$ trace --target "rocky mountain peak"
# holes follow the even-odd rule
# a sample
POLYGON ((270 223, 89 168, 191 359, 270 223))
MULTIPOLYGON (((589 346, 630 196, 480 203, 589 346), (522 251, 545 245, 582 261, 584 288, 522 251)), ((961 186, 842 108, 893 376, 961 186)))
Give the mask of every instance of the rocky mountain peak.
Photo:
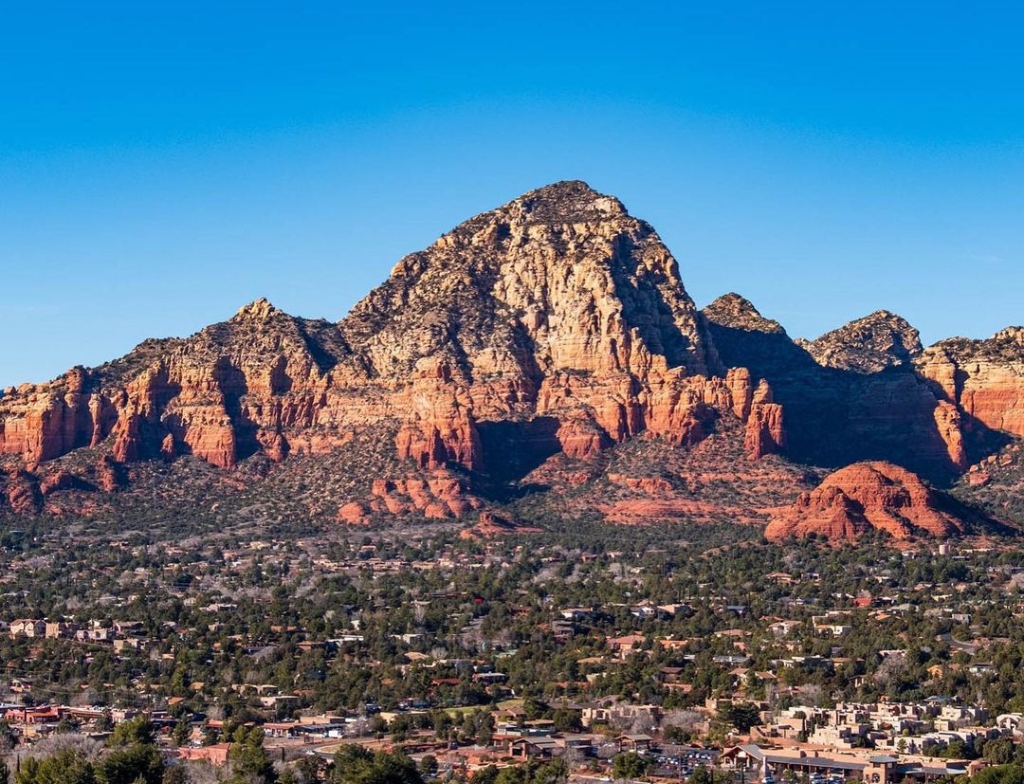
POLYGON ((1010 343, 1015 343, 1024 347, 1024 327, 1020 326, 1010 326, 996 333, 993 337, 994 341, 1010 343))
POLYGON ((284 315, 284 312, 276 308, 265 297, 261 297, 239 309, 232 320, 237 322, 244 321, 251 321, 262 322, 270 320, 273 316, 284 315))
POLYGON ((618 199, 599 193, 583 181, 574 180, 558 182, 527 193, 511 202, 509 206, 521 210, 523 215, 536 222, 553 223, 563 222, 570 223, 613 216, 628 216, 627 210, 618 199))
POLYGON ((437 240, 429 249, 402 258, 387 281, 356 306, 340 325, 350 346, 363 351, 372 370, 385 377, 408 376, 420 359, 433 358, 451 366, 466 379, 499 372, 535 376, 552 371, 627 372, 643 375, 654 365, 704 372, 708 365, 693 303, 684 290, 676 261, 651 226, 630 216, 618 199, 598 193, 583 182, 567 181, 537 189, 467 221, 437 240))
POLYGON ((823 366, 863 373, 874 373, 886 368, 907 363, 922 352, 919 332, 903 318, 886 310, 879 310, 862 318, 857 319, 810 342, 804 344, 804 348, 823 366))
POLYGON ((748 331, 784 335, 786 330, 777 322, 763 317, 753 304, 747 299, 736 293, 728 293, 719 297, 703 309, 702 313, 707 319, 720 326, 748 331))

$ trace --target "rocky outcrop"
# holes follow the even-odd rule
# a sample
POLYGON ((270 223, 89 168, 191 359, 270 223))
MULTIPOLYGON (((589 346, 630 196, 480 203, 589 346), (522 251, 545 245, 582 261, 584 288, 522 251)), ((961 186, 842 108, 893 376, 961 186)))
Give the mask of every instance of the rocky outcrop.
POLYGON ((37 478, 29 472, 10 467, 5 473, 0 474, 0 485, 4 494, 0 500, 6 501, 6 505, 14 512, 20 514, 35 514, 42 509, 43 497, 40 491, 37 478))
MULTIPOLYGON (((421 513, 424 517, 438 519, 460 517, 471 511, 479 509, 484 505, 479 499, 471 495, 461 479, 447 471, 438 471, 428 477, 412 476, 401 479, 378 479, 373 482, 371 490, 373 499, 370 505, 371 511, 381 514, 399 515, 421 513)), ((356 510, 341 508, 345 516, 354 516, 356 510)))
POLYGON ((272 307, 265 299, 242 308, 232 320, 209 327, 186 340, 148 341, 123 358, 90 371, 76 369, 46 386, 23 388, 0 400, 0 454, 18 454, 28 462, 52 459, 79 447, 105 444, 117 462, 194 455, 225 469, 258 452, 278 461, 289 453, 293 434, 298 451, 325 450, 344 442, 345 422, 380 419, 387 402, 372 398, 372 382, 352 393, 345 387, 329 395, 331 385, 366 381, 365 371, 350 366, 335 379, 331 372, 343 365, 348 355, 337 328, 332 324, 293 318, 272 307))
POLYGON ((783 411, 782 406, 774 402, 771 390, 767 383, 762 379, 753 395, 750 407, 750 413, 746 421, 745 449, 748 457, 755 460, 765 455, 782 451, 785 445, 785 433, 783 425, 783 411))
POLYGON ((453 382, 453 371, 450 365, 427 357, 418 360, 411 387, 405 393, 412 416, 401 429, 396 438, 396 445, 400 459, 410 459, 422 468, 436 469, 455 462, 469 470, 482 469, 482 450, 479 436, 472 413, 473 403, 465 388, 453 382))
POLYGON ((459 532, 459 537, 465 540, 486 539, 518 533, 527 533, 536 532, 540 529, 516 523, 491 511, 482 511, 476 524, 459 532))
POLYGON ((615 473, 607 473, 607 480, 613 484, 620 485, 631 490, 637 491, 649 496, 655 496, 668 494, 672 492, 674 488, 672 483, 664 477, 637 477, 615 473))
POLYGON ((699 333, 696 308, 684 290, 676 262, 651 226, 630 216, 618 200, 597 193, 581 182, 563 182, 527 194, 502 207, 475 217, 439 239, 431 248, 401 260, 387 282, 358 304, 340 325, 350 345, 362 347, 372 373, 391 378, 409 377, 422 357, 450 359, 464 379, 479 382, 499 375, 512 376, 504 385, 504 398, 531 396, 531 386, 560 371, 600 375, 624 372, 643 377, 653 368, 684 367, 690 374, 707 371, 706 349, 699 333))
POLYGON ((45 385, 24 385, 4 395, 0 402, 0 410, 4 414, 0 419, 0 454, 19 454, 29 465, 52 459, 77 448, 95 446, 109 434, 116 416, 110 401, 94 392, 95 380, 93 372, 77 366, 53 383, 45 385))
POLYGON ((889 463, 875 461, 854 464, 829 475, 814 491, 802 494, 793 506, 777 514, 766 529, 766 537, 772 540, 815 535, 832 540, 854 540, 869 532, 879 531, 899 540, 914 536, 945 537, 998 530, 1005 533, 1007 528, 963 506, 950 497, 927 486, 913 473, 889 463))
POLYGON ((902 318, 885 310, 879 310, 863 318, 855 320, 804 345, 809 354, 822 366, 863 373, 876 373, 887 368, 908 363, 922 351, 919 332, 902 318))
POLYGON ((734 292, 730 292, 719 297, 703 309, 702 314, 705 318, 717 325, 741 331, 774 335, 786 335, 784 328, 776 321, 765 318, 749 300, 734 292))
POLYGON ((964 414, 967 430, 976 434, 982 429, 1024 436, 1024 328, 1011 326, 987 340, 977 341, 954 339, 943 341, 925 350, 915 363, 920 375, 929 380, 942 399, 964 414))

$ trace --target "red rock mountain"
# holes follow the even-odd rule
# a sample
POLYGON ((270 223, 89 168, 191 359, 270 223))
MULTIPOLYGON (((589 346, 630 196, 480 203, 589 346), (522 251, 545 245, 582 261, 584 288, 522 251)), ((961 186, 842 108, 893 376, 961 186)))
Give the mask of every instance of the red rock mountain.
POLYGON ((702 440, 723 416, 744 424, 747 453, 754 459, 783 445, 783 415, 768 385, 742 368, 723 370, 701 329, 702 322, 681 281, 677 263, 651 226, 630 216, 616 199, 598 194, 581 182, 564 182, 535 191, 458 226, 426 250, 401 259, 386 282, 367 296, 340 324, 292 318, 261 299, 241 309, 233 318, 188 338, 146 342, 124 358, 92 370, 76 368, 52 383, 9 390, 0 401, 0 454, 17 455, 28 468, 91 447, 116 464, 193 455, 225 470, 256 454, 278 462, 292 455, 323 454, 340 448, 369 426, 393 432, 395 455, 417 469, 502 473, 508 451, 533 453, 538 461, 558 452, 580 460, 641 434, 682 446, 702 440))
MULTIPOLYGON (((478 513, 488 492, 516 486, 539 470, 552 487, 603 481, 601 455, 636 439, 698 455, 706 470, 716 451, 751 462, 779 453, 795 464, 840 466, 859 459, 887 459, 945 481, 1024 430, 1024 357, 1019 332, 1008 331, 988 342, 950 341, 921 352, 915 330, 883 311, 802 346, 738 295, 726 295, 699 313, 683 284, 677 262, 650 225, 630 215, 619 201, 580 182, 562 182, 532 192, 463 223, 422 251, 399 260, 390 277, 338 323, 290 317, 262 299, 188 338, 146 341, 124 357, 94 369, 76 368, 49 383, 8 389, 0 399, 0 509, 27 511, 56 508, 63 494, 131 487, 147 465, 167 464, 192 456, 225 471, 242 470, 254 460, 280 466, 267 482, 299 465, 336 486, 331 501, 339 520, 356 523, 376 515, 447 517, 478 513), (330 472, 336 458, 347 466, 344 478, 330 472)), ((657 486, 662 508, 707 510, 710 504, 690 498, 695 483, 682 476, 654 482, 650 465, 633 478, 617 473, 614 487, 636 493, 657 486)), ((782 493, 795 498, 802 469, 779 465, 767 472, 733 471, 733 484, 765 476, 787 477, 782 493)), ((594 507, 623 509, 623 501, 594 507)))
POLYGON ((764 320, 747 300, 729 294, 705 308, 702 314, 718 355, 726 366, 746 366, 753 375, 766 379, 786 413, 787 456, 800 462, 836 467, 863 460, 885 460, 898 463, 934 481, 946 484, 983 456, 1005 444, 1007 435, 1020 433, 1004 423, 1015 420, 1019 396, 1016 385, 1024 355, 1021 345, 1006 345, 998 360, 984 369, 966 362, 966 346, 956 353, 943 343, 921 353, 916 330, 894 315, 880 311, 810 342, 791 340, 777 323, 764 320), (968 404, 975 398, 959 398, 951 380, 957 372, 977 376, 980 395, 992 398, 983 421, 968 404))
POLYGON ((898 540, 919 536, 943 538, 965 534, 991 531, 999 528, 998 524, 965 507, 950 497, 927 486, 913 473, 889 463, 876 461, 852 464, 831 474, 812 492, 802 494, 794 505, 778 513, 766 529, 766 538, 774 540, 817 534, 832 539, 856 539, 868 532, 881 531, 898 540))

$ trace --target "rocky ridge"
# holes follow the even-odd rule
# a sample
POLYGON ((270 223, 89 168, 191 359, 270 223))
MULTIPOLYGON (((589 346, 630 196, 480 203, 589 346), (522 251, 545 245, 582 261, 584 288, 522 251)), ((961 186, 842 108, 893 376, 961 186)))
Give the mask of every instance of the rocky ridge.
POLYGON ((902 318, 885 310, 879 310, 805 344, 804 347, 819 365, 863 373, 876 373, 888 368, 907 363, 922 352, 922 347, 918 331, 902 318))
MULTIPOLYGON (((424 250, 399 260, 390 277, 337 323, 291 317, 262 299, 188 338, 146 341, 124 357, 93 369, 75 368, 49 384, 8 389, 0 400, 0 509, 30 512, 55 509, 80 493, 130 489, 141 465, 196 458, 225 471, 257 461, 284 477, 289 461, 320 461, 374 444, 372 460, 359 462, 358 481, 343 483, 328 505, 343 523, 361 523, 385 517, 439 519, 492 514, 488 506, 542 476, 541 486, 600 486, 640 497, 593 503, 609 519, 715 517, 714 504, 685 497, 694 485, 680 479, 694 466, 670 459, 676 479, 614 471, 604 478, 609 450, 641 439, 683 454, 706 454, 729 442, 730 458, 754 464, 778 453, 795 465, 838 467, 859 460, 891 460, 938 481, 949 481, 1024 430, 1024 355, 1020 329, 1008 329, 989 341, 952 340, 922 351, 916 331, 897 316, 880 311, 810 342, 799 343, 738 294, 725 295, 699 312, 684 288, 677 263, 650 225, 631 216, 619 201, 575 181, 544 187, 464 222, 424 250), (657 497, 660 505, 644 507, 642 497, 657 497)), ((780 498, 799 493, 801 470, 773 470, 784 486, 780 498)), ((763 513, 748 498, 734 508, 736 517, 755 522, 763 513)), ((734 471, 734 486, 772 473, 734 471)), ((486 518, 481 530, 498 531, 500 515, 486 518)))
MULTIPOLYGON (((794 341, 762 320, 751 318, 748 310, 723 309, 717 301, 703 310, 708 332, 724 365, 749 367, 751 373, 768 381, 775 399, 787 411, 786 454, 801 463, 837 467, 859 461, 881 459, 897 463, 938 483, 948 483, 983 455, 1001 446, 1000 425, 992 415, 988 425, 962 404, 951 387, 945 391, 936 379, 951 378, 956 369, 945 353, 930 349, 917 353, 917 332, 899 318, 881 311, 837 330, 811 343, 794 341)), ((981 384, 997 401, 995 408, 1013 418, 1017 397, 1016 389, 1006 390, 1012 351, 1005 350, 998 370, 993 367, 981 384)))
POLYGON ((987 340, 969 340, 958 338, 942 341, 923 351, 914 361, 918 374, 929 381, 944 403, 960 412, 975 431, 1011 434, 1020 437, 1024 436, 1024 327, 1008 327, 987 340))
POLYGON ((225 470, 256 456, 279 463, 290 456, 323 454, 342 448, 366 428, 393 428, 395 454, 416 477, 387 476, 367 489, 367 497, 342 504, 344 518, 358 519, 359 511, 459 515, 480 506, 471 500, 452 501, 451 493, 424 492, 437 482, 422 476, 454 469, 509 482, 507 454, 514 449, 531 465, 558 453, 583 461, 611 446, 641 435, 682 447, 700 442, 726 417, 742 423, 747 454, 752 460, 784 446, 783 412, 767 383, 740 367, 721 372, 696 308, 683 287, 677 264, 651 226, 630 216, 621 203, 576 181, 542 188, 462 224, 427 249, 401 259, 386 282, 372 292, 338 324, 290 317, 262 299, 187 339, 148 341, 125 357, 96 369, 76 368, 48 385, 20 387, 0 400, 0 453, 18 457, 29 470, 79 450, 91 450, 118 465, 194 456, 225 470))

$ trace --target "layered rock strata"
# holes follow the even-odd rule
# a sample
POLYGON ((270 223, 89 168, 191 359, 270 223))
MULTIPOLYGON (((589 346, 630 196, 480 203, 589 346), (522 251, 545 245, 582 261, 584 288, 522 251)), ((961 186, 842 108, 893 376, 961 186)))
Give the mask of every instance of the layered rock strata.
POLYGON ((905 539, 915 536, 944 537, 995 530, 1001 527, 993 521, 976 519, 982 517, 966 509, 948 496, 927 486, 915 474, 892 464, 877 461, 850 465, 831 474, 813 491, 802 494, 794 505, 776 515, 766 528, 766 537, 772 540, 816 535, 833 540, 855 540, 868 532, 882 532, 896 539, 905 539))

